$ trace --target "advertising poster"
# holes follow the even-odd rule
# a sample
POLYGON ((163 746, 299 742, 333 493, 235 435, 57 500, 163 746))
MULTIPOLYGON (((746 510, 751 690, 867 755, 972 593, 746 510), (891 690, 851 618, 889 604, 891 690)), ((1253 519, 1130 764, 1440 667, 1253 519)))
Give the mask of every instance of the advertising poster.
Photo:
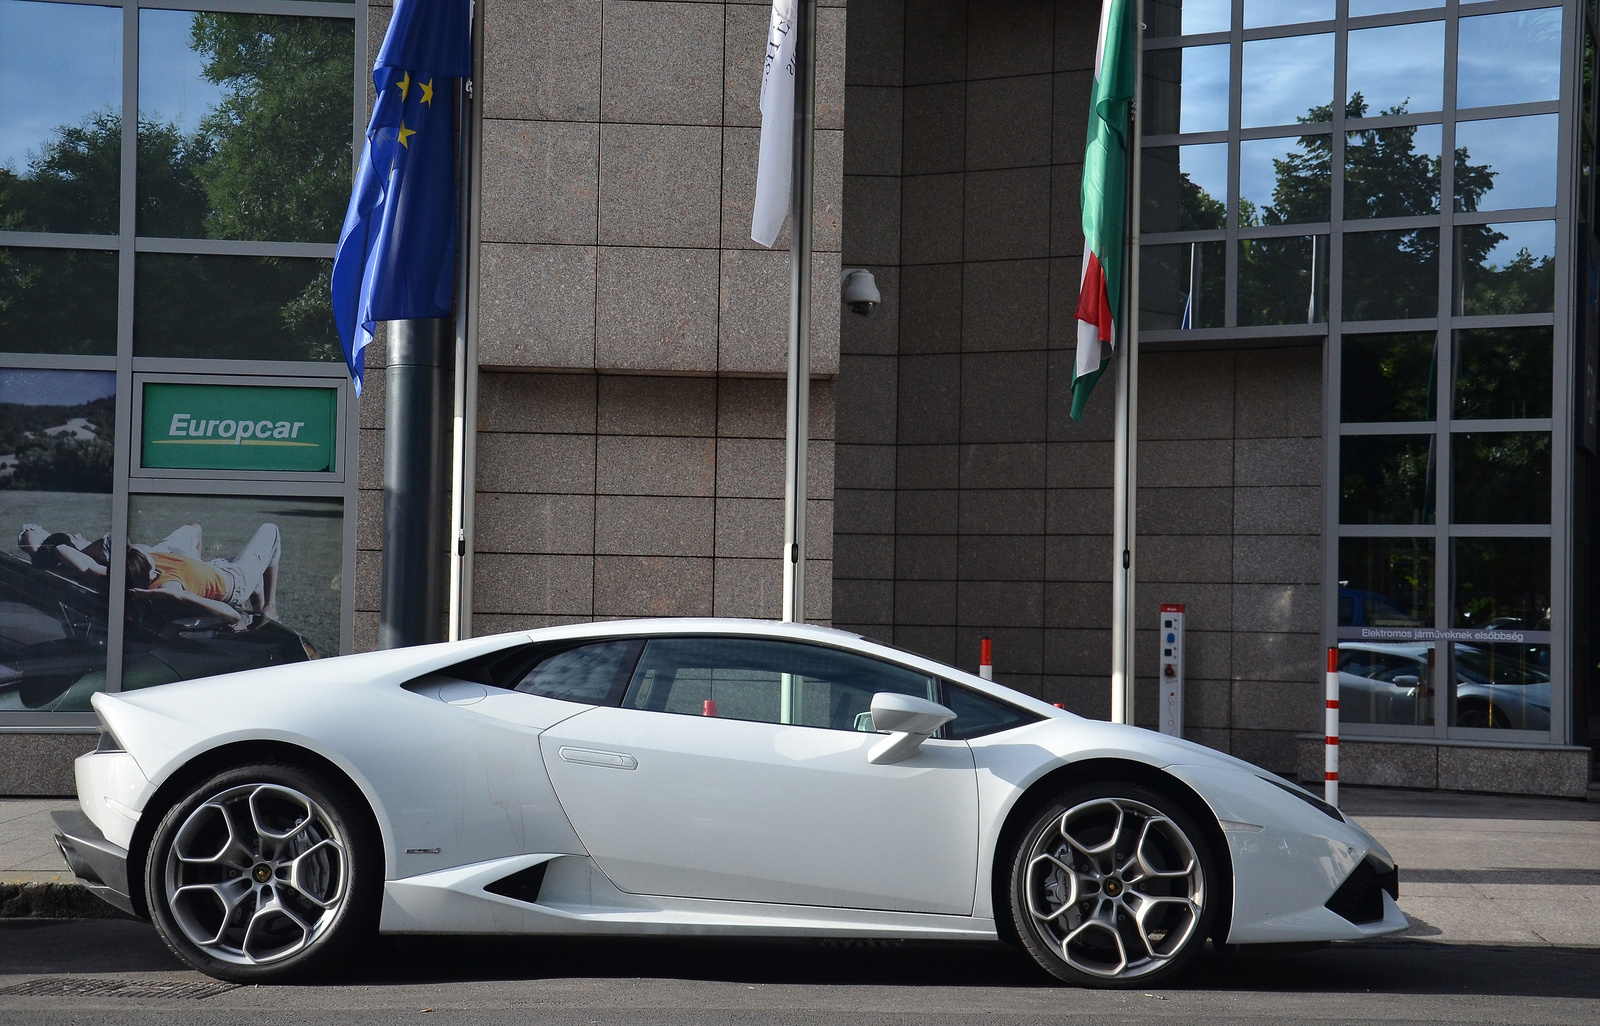
POLYGON ((342 499, 230 496, 134 495, 129 496, 128 623, 123 652, 123 690, 252 668, 298 662, 339 651, 340 632, 343 506, 342 499))
POLYGON ((90 695, 106 686, 109 532, 111 528, 115 375, 109 371, 0 369, 0 711, 88 711, 90 695))

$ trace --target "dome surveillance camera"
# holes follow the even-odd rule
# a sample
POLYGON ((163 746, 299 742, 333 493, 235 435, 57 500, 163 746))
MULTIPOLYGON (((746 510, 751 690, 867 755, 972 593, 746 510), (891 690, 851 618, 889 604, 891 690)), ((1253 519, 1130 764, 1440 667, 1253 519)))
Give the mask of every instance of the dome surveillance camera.
POLYGON ((845 269, 841 275, 842 299, 855 314, 867 316, 882 300, 881 294, 870 271, 863 269, 845 269))

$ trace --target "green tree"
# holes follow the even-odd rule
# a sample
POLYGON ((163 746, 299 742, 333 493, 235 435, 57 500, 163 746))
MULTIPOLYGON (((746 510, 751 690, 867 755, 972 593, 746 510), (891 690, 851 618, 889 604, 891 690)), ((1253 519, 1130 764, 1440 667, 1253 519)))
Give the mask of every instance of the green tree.
POLYGON ((203 77, 223 88, 223 100, 203 119, 198 134, 206 137, 214 152, 199 170, 210 208, 205 218, 208 237, 282 241, 336 241, 351 188, 352 23, 338 19, 200 13, 191 22, 192 49, 206 58, 203 77))

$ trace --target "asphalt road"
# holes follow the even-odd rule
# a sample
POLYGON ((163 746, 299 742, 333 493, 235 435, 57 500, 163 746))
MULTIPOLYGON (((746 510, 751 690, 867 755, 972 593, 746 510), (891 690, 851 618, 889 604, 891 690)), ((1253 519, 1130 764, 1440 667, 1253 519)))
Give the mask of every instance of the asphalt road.
POLYGON ((1494 1023, 1585 1024, 1600 1022, 1600 952, 1593 948, 1525 947, 1410 942, 1336 947, 1299 955, 1205 953, 1184 979, 1165 991, 1095 992, 1053 986, 1021 955, 999 946, 958 944, 887 945, 705 941, 532 940, 415 938, 382 941, 345 975, 301 986, 220 988, 178 967, 148 925, 124 921, 29 922, 0 921, 0 1020, 8 1024, 340 1024, 538 1023, 553 1026, 659 1026, 760 1023, 764 1026, 1004 1026, 1059 1021, 1099 1023, 1494 1023))

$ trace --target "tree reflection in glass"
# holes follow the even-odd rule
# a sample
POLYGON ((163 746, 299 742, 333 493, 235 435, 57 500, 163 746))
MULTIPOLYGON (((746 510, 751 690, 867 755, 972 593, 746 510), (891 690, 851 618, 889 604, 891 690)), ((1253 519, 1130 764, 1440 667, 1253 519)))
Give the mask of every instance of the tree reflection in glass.
POLYGON ((1456 230, 1456 313, 1466 316, 1550 312, 1554 309, 1555 263, 1555 225, 1553 220, 1460 226, 1456 230))
POLYGON ((1473 329, 1456 331, 1454 362, 1454 416, 1458 419, 1508 419, 1543 418, 1552 416, 1553 329, 1549 326, 1473 329))
POLYGON ((1140 305, 1142 330, 1184 330, 1222 327, 1225 323, 1225 242, 1215 241, 1140 246, 1141 274, 1140 305))
POLYGON ((1549 432, 1477 432, 1452 434, 1452 520, 1457 523, 1484 524, 1549 524, 1551 512, 1551 436, 1549 432))
POLYGON ((1339 540, 1338 569, 1339 585, 1338 626, 1432 626, 1434 621, 1434 542, 1432 538, 1380 538, 1346 537, 1339 540))
POLYGON ((311 242, 337 242, 351 179, 353 25, 349 20, 149 10, 141 12, 139 235, 311 242))
POLYGON ((1550 630, 1550 540, 1546 538, 1459 538, 1452 540, 1451 576, 1453 596, 1452 627, 1485 629, 1492 625, 1500 629, 1550 630))
POLYGON ((1434 435, 1346 435, 1340 439, 1340 522, 1346 524, 1431 524, 1435 522, 1436 442, 1434 435))
POLYGON ((119 201, 122 10, 90 5, 0 0, 0 90, 8 100, 0 109, 0 230, 114 235, 118 230, 119 201), (110 149, 96 144, 108 134, 113 143, 110 149))
POLYGON ((1437 386, 1436 333, 1430 331, 1365 335, 1345 335, 1340 346, 1341 421, 1345 423, 1370 423, 1435 420, 1437 386))

